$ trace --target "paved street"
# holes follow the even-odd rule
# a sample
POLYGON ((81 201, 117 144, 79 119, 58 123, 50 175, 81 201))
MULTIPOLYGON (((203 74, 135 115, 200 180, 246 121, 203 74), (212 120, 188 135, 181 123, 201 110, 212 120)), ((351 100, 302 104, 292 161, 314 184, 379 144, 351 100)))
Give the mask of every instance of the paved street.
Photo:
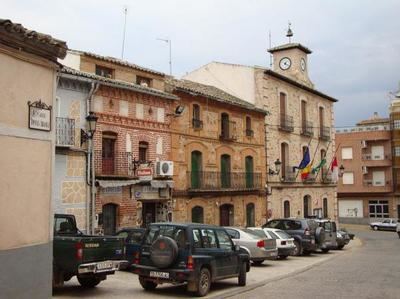
MULTIPOLYGON (((398 252, 400 241, 394 232, 375 232, 366 230, 354 231, 361 240, 352 241, 351 246, 347 247, 342 251, 337 251, 327 254, 314 254, 308 257, 292 257, 285 261, 269 261, 261 267, 252 267, 251 271, 248 276, 248 285, 244 288, 237 287, 237 279, 225 280, 214 285, 208 297, 213 298, 231 297, 236 298, 265 298, 265 294, 279 298, 330 298, 334 297, 345 298, 398 298, 400 287, 398 283, 400 279, 400 256, 398 252)), ((83 290, 75 279, 67 282, 64 288, 55 292, 54 298, 74 298, 78 297, 93 298, 129 298, 133 297, 142 298, 159 298, 188 297, 184 286, 176 286, 166 285, 159 287, 153 292, 144 292, 138 283, 136 275, 126 272, 120 272, 100 284, 95 290, 83 290)))

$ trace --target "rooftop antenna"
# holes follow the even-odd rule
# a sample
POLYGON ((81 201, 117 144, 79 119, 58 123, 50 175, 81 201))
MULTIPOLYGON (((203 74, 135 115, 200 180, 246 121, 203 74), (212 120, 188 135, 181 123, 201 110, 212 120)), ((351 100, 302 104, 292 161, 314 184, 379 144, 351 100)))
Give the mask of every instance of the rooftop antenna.
POLYGON ((288 24, 288 28, 286 36, 288 37, 289 41, 290 44, 291 42, 291 38, 293 35, 293 31, 291 29, 291 24, 289 20, 288 24))
MULTIPOLYGON (((272 47, 271 31, 269 29, 269 49, 273 48, 272 47)), ((272 53, 269 54, 270 58, 270 68, 272 68, 272 53)))
POLYGON ((165 42, 168 44, 169 44, 169 66, 170 76, 172 76, 172 54, 171 45, 172 43, 171 39, 167 39, 157 38, 157 40, 165 42))
POLYGON ((128 8, 125 4, 124 9, 124 20, 123 35, 122 48, 121 59, 125 58, 124 57, 125 40, 126 29, 126 25, 127 15, 128 8))

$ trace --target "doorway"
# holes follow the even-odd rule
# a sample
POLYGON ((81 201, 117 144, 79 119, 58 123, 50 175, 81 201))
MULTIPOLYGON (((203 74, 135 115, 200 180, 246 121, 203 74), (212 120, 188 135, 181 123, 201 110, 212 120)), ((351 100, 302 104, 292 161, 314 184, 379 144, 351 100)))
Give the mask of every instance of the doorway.
POLYGON ((225 204, 220 207, 220 226, 233 226, 234 224, 234 209, 233 205, 229 204, 225 204))
POLYGON ((102 145, 102 173, 111 175, 114 174, 115 166, 115 147, 116 135, 109 133, 106 136, 103 132, 102 145))
POLYGON ((107 204, 102 206, 103 227, 104 235, 111 235, 115 233, 116 232, 117 214, 117 205, 113 204, 107 204))
POLYGON ((155 222, 156 218, 156 203, 143 203, 142 214, 143 224, 141 224, 145 227, 146 227, 150 224, 155 222))

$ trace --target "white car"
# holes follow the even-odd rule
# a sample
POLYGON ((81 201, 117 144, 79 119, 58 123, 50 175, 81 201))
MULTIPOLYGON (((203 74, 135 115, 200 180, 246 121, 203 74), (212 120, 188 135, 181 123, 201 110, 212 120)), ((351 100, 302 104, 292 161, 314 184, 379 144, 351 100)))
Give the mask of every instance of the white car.
POLYGON ((396 231, 396 227, 398 223, 397 219, 391 219, 389 218, 384 220, 380 222, 374 222, 370 223, 370 227, 374 230, 376 231, 379 230, 389 230, 396 231))
POLYGON ((400 222, 398 222, 396 227, 396 231, 400 239, 400 222))
POLYGON ((278 249, 278 258, 282 259, 286 259, 288 255, 293 255, 295 248, 294 239, 284 231, 279 229, 269 228, 265 228, 251 227, 253 228, 248 228, 261 236, 263 233, 269 239, 275 239, 276 241, 276 245, 278 249))

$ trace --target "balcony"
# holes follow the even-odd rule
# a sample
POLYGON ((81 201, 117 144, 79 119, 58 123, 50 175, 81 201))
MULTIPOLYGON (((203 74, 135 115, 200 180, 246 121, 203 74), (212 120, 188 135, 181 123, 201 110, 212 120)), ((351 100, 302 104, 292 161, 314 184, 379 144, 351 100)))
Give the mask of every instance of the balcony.
POLYGON ((368 192, 391 192, 392 190, 392 182, 390 181, 374 181, 371 179, 364 179, 363 182, 363 186, 365 191, 368 192))
POLYGON ((301 181, 305 184, 312 184, 316 182, 316 179, 317 175, 312 173, 310 173, 306 179, 305 179, 301 181))
POLYGON ((321 140, 328 141, 330 140, 330 127, 322 126, 320 129, 320 133, 319 137, 321 140))
POLYGON ((191 185, 187 188, 192 192, 223 191, 245 191, 258 190, 263 189, 262 174, 260 173, 232 172, 223 173, 221 172, 187 172, 187 182, 191 185))
POLYGON ((133 162, 132 154, 128 152, 120 152, 106 153, 102 151, 94 151, 94 155, 95 163, 94 162, 96 176, 115 177, 134 177, 133 162))
POLYGON ((293 118, 294 117, 284 114, 280 114, 280 118, 279 129, 283 131, 289 132, 293 132, 294 131, 293 118))
POLYGON ((308 121, 304 121, 302 122, 301 135, 311 137, 314 135, 313 129, 313 125, 312 122, 308 121))
POLYGON ((285 183, 294 183, 296 180, 296 173, 293 168, 293 167, 288 166, 284 166, 281 168, 285 170, 282 172, 281 181, 285 183))
POLYGON ((251 129, 246 129, 245 131, 245 135, 248 137, 254 137, 254 131, 251 129))
POLYGON ((221 126, 222 130, 221 131, 220 140, 225 141, 233 141, 237 139, 236 128, 236 122, 230 121, 222 121, 222 125, 221 126))
POLYGON ((331 172, 329 171, 327 167, 325 167, 321 169, 321 182, 324 184, 334 184, 336 183, 333 177, 331 172))
POLYGON ((193 118, 192 121, 192 127, 195 129, 202 129, 203 127, 203 122, 202 120, 193 118))
POLYGON ((364 153, 366 154, 362 154, 362 160, 365 162, 363 163, 365 166, 372 167, 383 167, 392 166, 391 156, 386 154, 383 154, 373 155, 370 153, 364 153))
POLYGON ((63 147, 71 147, 75 145, 75 121, 74 119, 66 118, 56 117, 56 146, 63 147))

